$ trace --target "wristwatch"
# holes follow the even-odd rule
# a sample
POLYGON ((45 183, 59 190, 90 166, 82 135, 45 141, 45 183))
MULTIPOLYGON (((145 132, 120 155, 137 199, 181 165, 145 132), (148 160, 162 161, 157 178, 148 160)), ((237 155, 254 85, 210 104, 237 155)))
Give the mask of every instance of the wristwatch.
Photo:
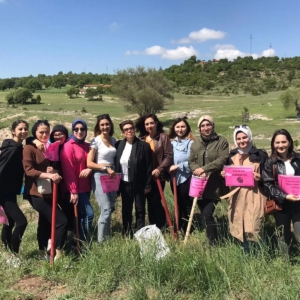
POLYGON ((111 170, 111 166, 105 166, 101 169, 108 171, 107 170, 109 167, 111 170))

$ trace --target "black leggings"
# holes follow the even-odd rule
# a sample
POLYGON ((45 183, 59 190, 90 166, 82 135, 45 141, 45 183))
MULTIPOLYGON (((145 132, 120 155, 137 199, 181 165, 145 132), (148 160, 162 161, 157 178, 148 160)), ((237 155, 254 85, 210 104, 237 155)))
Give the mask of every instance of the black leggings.
POLYGON ((17 203, 17 195, 1 195, 0 203, 2 206, 6 214, 8 219, 9 225, 3 225, 1 237, 2 241, 6 248, 15 253, 18 253, 23 235, 27 226, 27 220, 25 216, 19 207, 17 203))
POLYGON ((211 245, 214 245, 217 241, 218 240, 217 227, 213 214, 215 210, 215 207, 219 201, 218 200, 204 199, 202 200, 198 200, 197 204, 201 212, 201 221, 204 226, 206 226, 206 233, 208 238, 211 245))
MULTIPOLYGON (((39 250, 46 250, 48 243, 48 239, 50 238, 51 234, 52 210, 52 199, 47 199, 31 196, 29 200, 32 206, 39 214, 38 226, 37 231, 37 237, 39 248, 39 250)), ((67 234, 67 226, 68 222, 67 218, 63 212, 57 207, 56 217, 55 246, 56 249, 62 249, 65 243, 67 234)))

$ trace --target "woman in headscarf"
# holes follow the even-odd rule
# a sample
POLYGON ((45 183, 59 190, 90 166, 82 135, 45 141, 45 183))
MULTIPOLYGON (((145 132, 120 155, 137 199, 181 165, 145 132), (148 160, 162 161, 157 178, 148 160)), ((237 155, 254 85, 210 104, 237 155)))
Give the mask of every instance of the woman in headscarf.
POLYGON ((198 127, 200 134, 196 139, 191 146, 190 153, 188 160, 190 168, 195 176, 208 177, 208 181, 202 197, 198 202, 198 206, 201 212, 201 220, 204 226, 206 226, 206 233, 210 243, 212 246, 216 243, 218 238, 217 233, 217 227, 213 215, 216 205, 219 201, 220 191, 224 185, 224 181, 220 174, 221 171, 228 157, 229 146, 227 140, 223 137, 218 135, 214 130, 215 125, 211 116, 205 115, 198 120, 198 127))
POLYGON ((90 190, 91 192, 90 175, 92 170, 88 168, 86 163, 89 150, 89 143, 85 142, 88 128, 86 122, 81 119, 76 119, 72 124, 72 133, 68 141, 64 145, 60 153, 61 163, 66 187, 70 193, 70 202, 78 206, 79 232, 81 240, 89 242, 90 238, 90 233, 92 225, 94 214, 90 201, 90 190))
MULTIPOLYGON (((262 229, 264 217, 264 210, 266 202, 266 197, 263 188, 262 176, 261 176, 264 164, 268 157, 266 152, 254 147, 252 141, 252 133, 249 127, 245 125, 237 125, 234 130, 233 137, 236 148, 230 151, 227 165, 242 166, 253 166, 254 182, 254 187, 247 187, 231 188, 236 191, 229 199, 228 215, 230 231, 231 235, 242 242, 245 252, 250 253, 250 242, 260 242, 262 238, 262 229)), ((225 177, 225 172, 222 170, 221 175, 225 177)))

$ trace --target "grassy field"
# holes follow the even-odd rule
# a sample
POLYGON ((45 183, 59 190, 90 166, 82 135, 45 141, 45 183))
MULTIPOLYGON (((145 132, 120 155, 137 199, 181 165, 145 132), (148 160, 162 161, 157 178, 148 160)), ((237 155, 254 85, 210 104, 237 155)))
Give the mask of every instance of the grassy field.
MULTIPOLYGON (((119 199, 113 217, 112 232, 114 236, 100 247, 95 242, 90 246, 85 256, 79 258, 71 253, 65 256, 63 261, 50 268, 48 264, 37 260, 38 252, 36 237, 36 214, 27 202, 20 199, 19 201, 30 222, 24 236, 20 251, 23 263, 20 269, 9 268, 0 258, 0 299, 134 299, 138 300, 149 299, 244 299, 299 299, 300 291, 300 264, 297 247, 290 261, 281 258, 273 244, 269 239, 275 235, 272 216, 266 222, 266 243, 259 254, 246 256, 238 243, 231 239, 227 228, 226 201, 217 206, 216 216, 222 241, 218 247, 210 247, 206 240, 203 228, 197 226, 197 215, 194 223, 198 228, 191 236, 186 247, 181 239, 174 243, 167 231, 165 237, 171 250, 169 255, 161 261, 156 261, 152 258, 141 259, 139 255, 139 246, 135 240, 125 239, 120 235, 121 221, 121 209, 119 199)), ((188 120, 196 134, 196 124, 199 117, 203 112, 211 114, 215 119, 216 131, 232 141, 233 125, 242 124, 241 115, 244 106, 248 107, 251 115, 260 115, 271 120, 254 120, 249 122, 256 146, 268 149, 273 131, 279 128, 285 128, 291 132, 295 140, 300 140, 300 122, 296 122, 293 111, 285 112, 279 100, 280 91, 260 96, 239 95, 228 97, 175 95, 175 99, 159 116, 168 129, 175 114, 181 112, 193 112, 195 117, 188 120)), ((69 126, 75 118, 80 117, 87 121, 90 129, 94 126, 96 115, 109 112, 116 126, 122 119, 137 117, 127 114, 122 103, 110 95, 104 95, 104 102, 90 102, 81 98, 69 100, 64 89, 58 90, 54 89, 40 92, 43 104, 22 106, 15 108, 7 107, 4 92, 0 92, 0 128, 4 129, 18 118, 28 119, 31 125, 38 119, 46 118, 54 123, 63 123, 69 126), (81 113, 82 107, 86 109, 88 113, 81 113)), ((168 186, 166 196, 170 211, 173 212, 173 199, 168 186)), ((95 211, 94 226, 100 213, 93 196, 92 201, 95 211)), ((116 137, 121 136, 117 125, 116 137)))

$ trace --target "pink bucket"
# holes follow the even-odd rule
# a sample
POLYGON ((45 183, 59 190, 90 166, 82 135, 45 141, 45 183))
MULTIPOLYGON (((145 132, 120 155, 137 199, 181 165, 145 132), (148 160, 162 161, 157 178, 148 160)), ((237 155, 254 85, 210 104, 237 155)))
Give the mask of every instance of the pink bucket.
POLYGON ((202 197, 204 191, 208 180, 207 178, 204 178, 196 176, 192 176, 190 184, 189 195, 189 196, 194 197, 202 197))
POLYGON ((110 178, 110 176, 108 175, 101 175, 100 178, 101 185, 104 193, 115 192, 119 190, 119 187, 121 178, 121 174, 119 173, 118 172, 114 178, 110 178))
POLYGON ((7 225, 9 225, 8 219, 2 206, 0 204, 0 224, 7 225))

